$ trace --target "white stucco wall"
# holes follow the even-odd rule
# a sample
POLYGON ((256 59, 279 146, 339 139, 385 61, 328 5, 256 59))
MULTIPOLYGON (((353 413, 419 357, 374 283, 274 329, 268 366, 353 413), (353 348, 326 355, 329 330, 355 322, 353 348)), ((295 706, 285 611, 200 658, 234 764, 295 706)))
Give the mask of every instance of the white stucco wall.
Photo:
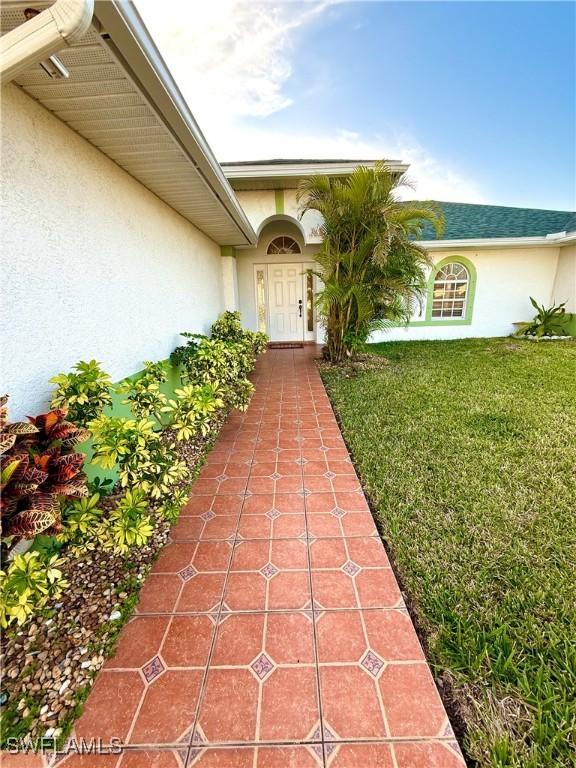
POLYGON ((319 230, 323 222, 322 216, 315 211, 308 211, 300 218, 301 208, 297 200, 297 190, 293 189, 286 189, 284 192, 284 205, 285 213, 292 217, 299 219, 305 232, 306 243, 311 244, 320 244, 322 241, 322 236, 319 230))
POLYGON ((235 311, 239 309, 238 282, 236 264, 236 260, 234 256, 221 256, 221 262, 223 285, 223 292, 224 308, 229 311, 235 311))
POLYGON ((322 217, 314 212, 307 212, 300 220, 300 208, 297 202, 297 189, 285 189, 279 191, 283 197, 283 214, 278 214, 275 189, 267 190, 239 190, 236 194, 247 216, 255 231, 259 232, 268 220, 282 215, 285 220, 291 219, 296 222, 301 232, 306 244, 320 244, 322 239, 319 233, 318 229, 322 222, 322 217))
POLYGON ((116 380, 140 369, 144 360, 164 359, 180 341, 179 331, 206 331, 223 307, 222 273, 219 247, 97 150, 17 88, 11 84, 2 89, 2 332, 0 344, 1 391, 11 394, 10 412, 13 419, 40 411, 48 404, 51 376, 68 369, 80 359, 98 359, 116 380))
POLYGON ((240 190, 235 193, 246 215, 254 230, 258 232, 262 222, 276 214, 275 194, 274 190, 240 190))
MULTIPOLYGON (((472 337, 506 336, 514 331, 513 323, 530 319, 535 313, 528 297, 533 296, 537 301, 548 304, 551 299, 558 261, 559 248, 509 248, 500 250, 464 250, 459 254, 475 264, 477 278, 471 325, 432 325, 397 328, 374 335, 372 341, 421 339, 450 339, 472 337)), ((445 250, 433 253, 435 264, 446 257, 452 257, 458 261, 458 251, 445 250)), ((422 317, 413 319, 424 319, 426 311, 423 307, 422 317)))
POLYGON ((566 311, 576 313, 576 245, 560 247, 557 272, 555 277, 551 303, 556 304, 566 302, 566 311))

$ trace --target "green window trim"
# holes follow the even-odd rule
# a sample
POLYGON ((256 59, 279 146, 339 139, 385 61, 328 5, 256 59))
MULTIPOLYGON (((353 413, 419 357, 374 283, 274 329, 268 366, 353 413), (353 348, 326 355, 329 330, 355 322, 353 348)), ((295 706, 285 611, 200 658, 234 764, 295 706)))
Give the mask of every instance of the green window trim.
POLYGON ((472 323, 477 276, 476 270, 474 265, 468 258, 458 255, 453 255, 444 258, 437 263, 434 264, 429 277, 426 295, 425 320, 413 320, 408 323, 406 327, 471 325, 472 323), (469 274, 469 279, 468 290, 466 298, 465 314, 463 318, 432 318, 433 295, 434 283, 438 272, 445 266, 451 263, 455 263, 462 264, 467 270, 469 274))
POLYGON ((276 214, 284 214, 285 210, 285 204, 284 189, 275 189, 275 206, 276 214))

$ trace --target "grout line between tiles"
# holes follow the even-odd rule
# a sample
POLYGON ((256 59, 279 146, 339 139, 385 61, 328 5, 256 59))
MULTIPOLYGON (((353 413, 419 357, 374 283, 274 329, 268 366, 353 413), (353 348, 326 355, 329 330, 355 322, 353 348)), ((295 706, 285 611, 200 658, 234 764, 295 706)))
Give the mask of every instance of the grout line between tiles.
MULTIPOLYGON (((228 581, 236 544, 234 540, 232 544, 232 548, 229 559, 223 586, 214 630, 209 649, 205 668, 200 687, 196 709, 190 736, 186 758, 185 765, 189 762, 190 756, 194 743, 194 738, 198 725, 208 680, 210 665, 217 637, 228 581)), ((237 534, 246 498, 244 493, 239 515, 236 522, 235 537, 237 534)), ((252 464, 251 462, 245 488, 247 488, 248 482, 252 469, 252 464)), ((254 451, 256 444, 258 443, 254 443, 254 451)), ((259 426, 258 433, 261 431, 259 426)))
MULTIPOLYGON (((319 660, 318 644, 315 603, 312 574, 311 555, 310 544, 307 548, 307 553, 309 569, 309 584, 311 603, 313 640, 314 648, 316 679, 316 686, 318 702, 319 719, 319 723, 322 753, 322 763, 325 768, 327 761, 326 749, 324 741, 324 719, 319 660)), ((308 496, 304 495, 304 509, 307 537, 309 540, 308 503, 308 496)), ((302 482, 304 487, 304 465, 301 460, 302 482)), ((303 454, 301 449, 300 457, 302 460, 303 454)), ((299 410, 299 421, 301 419, 299 410)))

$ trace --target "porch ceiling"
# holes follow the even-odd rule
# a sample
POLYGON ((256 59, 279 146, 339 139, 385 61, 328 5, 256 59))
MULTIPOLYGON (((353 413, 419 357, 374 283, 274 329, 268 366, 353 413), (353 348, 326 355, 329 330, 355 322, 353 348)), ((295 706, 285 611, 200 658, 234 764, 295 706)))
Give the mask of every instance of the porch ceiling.
MULTIPOLYGON (((121 167, 217 243, 231 245, 247 245, 255 242, 256 236, 192 115, 132 4, 102 0, 96 2, 93 24, 81 41, 57 54, 71 74, 68 79, 51 79, 37 64, 18 76, 14 82, 28 94, 121 167)), ((0 33, 4 34, 24 22, 23 9, 31 5, 41 11, 52 3, 24 2, 3 2, 0 14, 0 33)))

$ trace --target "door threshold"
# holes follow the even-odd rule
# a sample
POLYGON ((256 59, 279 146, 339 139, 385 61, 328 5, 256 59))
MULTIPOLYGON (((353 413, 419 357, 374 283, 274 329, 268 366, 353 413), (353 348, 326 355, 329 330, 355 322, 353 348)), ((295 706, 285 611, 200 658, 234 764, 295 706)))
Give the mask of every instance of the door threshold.
POLYGON ((268 349, 298 349, 303 348, 304 344, 303 342, 268 342, 268 349))

